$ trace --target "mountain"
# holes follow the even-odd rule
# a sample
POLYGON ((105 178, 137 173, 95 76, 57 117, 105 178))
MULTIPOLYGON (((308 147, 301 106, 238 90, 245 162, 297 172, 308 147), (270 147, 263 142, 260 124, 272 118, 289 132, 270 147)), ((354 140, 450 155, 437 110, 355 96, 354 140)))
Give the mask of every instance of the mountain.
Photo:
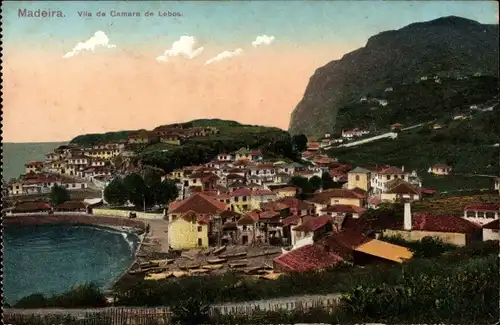
POLYGON ((488 25, 458 17, 450 16, 431 21, 411 24, 398 30, 386 31, 369 38, 366 46, 344 55, 340 60, 332 61, 317 70, 310 79, 303 98, 292 112, 289 129, 292 134, 304 133, 310 135, 319 135, 336 129, 337 115, 349 114, 342 108, 366 95, 383 90, 387 87, 415 82, 425 76, 436 76, 447 77, 470 76, 478 73, 482 75, 498 76, 498 25, 488 25))

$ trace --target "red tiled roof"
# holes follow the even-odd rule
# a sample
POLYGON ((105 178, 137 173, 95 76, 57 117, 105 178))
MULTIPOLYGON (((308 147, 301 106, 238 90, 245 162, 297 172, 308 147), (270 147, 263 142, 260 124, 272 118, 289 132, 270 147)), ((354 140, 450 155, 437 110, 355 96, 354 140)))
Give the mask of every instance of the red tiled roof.
POLYGON ((479 203, 478 204, 474 204, 468 205, 463 209, 465 210, 469 210, 485 212, 496 212, 500 211, 500 204, 499 204, 479 203))
POLYGON ((66 210, 86 210, 86 208, 85 204, 81 201, 67 201, 54 207, 54 210, 62 211, 66 210))
POLYGON ((276 195, 273 191, 266 189, 257 189, 259 190, 254 190, 252 194, 255 195, 276 195))
POLYGON ((193 222, 191 221, 196 220, 197 223, 202 224, 207 224, 210 222, 210 218, 206 215, 201 215, 191 210, 189 210, 181 216, 181 218, 188 222, 193 222))
POLYGON ((228 174, 226 177, 227 180, 234 179, 244 179, 244 177, 238 174, 228 174))
MULTIPOLYGON (((470 233, 481 227, 477 225, 460 217, 454 216, 437 216, 429 214, 412 214, 412 231, 450 232, 448 233, 470 233)), ((393 226, 389 226, 388 229, 402 229, 402 223, 399 219, 393 226)))
POLYGON ((298 225, 298 224, 300 220, 300 216, 297 215, 293 215, 288 217, 284 219, 283 218, 282 224, 283 226, 298 225))
POLYGON ((276 217, 277 217, 281 214, 279 212, 271 210, 266 210, 268 211, 264 211, 259 214, 259 219, 270 219, 276 217))
POLYGON ((222 212, 221 211, 220 216, 224 218, 238 217, 242 216, 240 214, 234 211, 228 210, 226 210, 222 212))
POLYGON ((254 210, 246 214, 238 220, 237 224, 240 225, 248 225, 253 224, 259 220, 260 213, 259 212, 254 210))
POLYGON ((445 169, 452 168, 451 166, 444 164, 436 164, 431 167, 432 169, 439 168, 445 169))
POLYGON ((326 215, 322 215, 324 216, 310 217, 305 217, 302 224, 292 229, 292 230, 296 231, 309 232, 315 231, 329 223, 333 222, 332 221, 331 217, 330 217, 326 215))
POLYGON ((336 205, 328 206, 320 211, 324 212, 328 212, 345 213, 356 213, 361 214, 363 213, 367 210, 353 205, 346 205, 338 204, 336 205))
POLYGON ((43 164, 43 162, 37 161, 31 161, 27 163, 26 166, 42 166, 43 164))
POLYGON ((333 267, 343 261, 341 257, 333 253, 327 252, 320 246, 311 244, 293 250, 278 257, 272 261, 281 266, 284 270, 294 272, 305 272, 333 267))
POLYGON ((191 210, 196 213, 203 214, 215 214, 226 210, 227 206, 226 204, 219 201, 204 194, 200 193, 196 193, 181 201, 175 201, 170 204, 168 213, 185 213, 191 210))
POLYGON ((241 196, 250 196, 252 195, 252 191, 250 189, 246 188, 240 188, 242 189, 238 189, 230 193, 230 194, 232 197, 241 196))
POLYGON ((331 198, 343 198, 360 199, 364 197, 359 193, 354 192, 353 190, 345 189, 329 189, 319 193, 315 193, 313 197, 308 200, 308 201, 321 204, 325 204, 330 202, 331 198))
POLYGON ((276 192, 294 191, 296 192, 297 190, 297 188, 288 186, 288 187, 279 188, 274 190, 276 192))
POLYGON ((482 226, 482 228, 487 229, 494 229, 498 230, 499 228, 499 221, 500 219, 496 219, 482 226))
POLYGON ((382 175, 392 174, 404 174, 406 173, 402 170, 396 167, 391 166, 383 169, 379 171, 378 170, 378 174, 384 174, 382 175))
POLYGON ((51 209, 51 205, 47 203, 38 201, 33 201, 35 202, 24 202, 16 205, 13 210, 14 213, 21 212, 21 213, 26 212, 33 212, 50 210, 51 209))
POLYGON ((349 229, 345 229, 326 238, 318 244, 323 246, 326 251, 331 252, 341 257, 346 260, 352 259, 354 249, 372 240, 371 238, 367 237, 360 232, 355 230, 349 229))

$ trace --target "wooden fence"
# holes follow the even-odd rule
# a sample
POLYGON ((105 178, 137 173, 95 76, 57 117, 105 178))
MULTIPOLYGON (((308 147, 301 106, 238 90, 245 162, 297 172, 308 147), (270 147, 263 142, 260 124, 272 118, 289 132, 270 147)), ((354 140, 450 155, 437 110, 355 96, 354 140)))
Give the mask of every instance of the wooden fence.
MULTIPOLYGON (((48 310, 34 310, 32 314, 26 311, 20 312, 5 310, 3 318, 4 324, 23 325, 53 325, 57 324, 72 325, 163 325, 170 324, 172 313, 168 307, 154 308, 129 308, 116 307, 112 308, 95 309, 90 311, 80 310, 58 310, 57 312, 48 310)), ((299 299, 295 300, 286 300, 286 298, 282 300, 245 303, 239 303, 219 305, 215 305, 211 307, 210 314, 213 317, 217 315, 229 315, 240 314, 251 315, 257 312, 286 310, 289 311, 306 311, 312 308, 322 308, 330 312, 334 311, 338 305, 338 298, 332 298, 303 300, 299 299)))

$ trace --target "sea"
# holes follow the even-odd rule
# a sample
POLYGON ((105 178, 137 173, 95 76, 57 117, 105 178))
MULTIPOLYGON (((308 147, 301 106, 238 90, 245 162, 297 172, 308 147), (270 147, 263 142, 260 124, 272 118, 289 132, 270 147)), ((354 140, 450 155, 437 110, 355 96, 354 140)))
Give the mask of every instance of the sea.
POLYGON ((25 173, 25 164, 29 162, 38 160, 42 161, 45 159, 45 155, 59 146, 68 143, 66 142, 47 142, 43 143, 2 143, 3 155, 3 166, 2 176, 3 180, 8 181, 13 178, 16 178, 20 175, 25 173))
MULTIPOLYGON (((41 293, 47 296, 68 291, 75 285, 92 282, 106 290, 129 266, 132 262, 134 253, 138 243, 138 239, 136 235, 101 227, 70 225, 10 225, 3 228, 3 283, 4 295, 6 302, 12 305, 21 298, 34 293, 41 293)), ((33 160, 43 160, 45 155, 65 142, 53 142, 51 143, 3 143, 3 179, 7 181, 24 173, 26 163, 33 160)))
POLYGON ((31 294, 39 293, 49 296, 68 291, 75 285, 87 283, 94 283, 106 291, 114 282, 132 263, 134 253, 137 248, 139 240, 138 235, 104 228, 85 225, 58 225, 10 225, 3 229, 4 248, 3 255, 3 268, 4 276, 3 283, 4 295, 6 302, 12 305, 20 299, 31 294))

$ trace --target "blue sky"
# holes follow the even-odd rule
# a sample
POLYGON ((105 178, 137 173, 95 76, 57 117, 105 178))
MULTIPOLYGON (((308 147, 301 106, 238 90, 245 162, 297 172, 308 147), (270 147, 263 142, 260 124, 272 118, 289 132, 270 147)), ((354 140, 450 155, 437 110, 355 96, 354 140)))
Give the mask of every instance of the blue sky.
POLYGON ((85 2, 78 1, 64 2, 53 1, 27 2, 17 1, 3 3, 4 31, 4 40, 8 45, 18 47, 49 43, 53 41, 60 43, 71 42, 87 38, 99 29, 105 31, 115 43, 150 46, 165 46, 163 42, 177 39, 182 35, 194 35, 204 42, 220 44, 235 44, 252 41, 255 35, 265 34, 273 35, 284 44, 307 44, 336 43, 352 45, 354 48, 363 45, 369 37, 379 32, 392 29, 397 29, 414 22, 431 20, 443 16, 456 15, 491 24, 497 22, 498 6, 495 1, 249 1, 245 2, 201 1, 182 2, 172 1, 139 1, 129 2, 107 1, 85 2), (66 18, 17 18, 17 8, 63 10, 66 18), (130 18, 109 16, 110 10, 143 12, 149 10, 155 13, 155 17, 130 18), (107 17, 96 17, 82 18, 76 13, 81 10, 87 10, 94 13, 100 10, 108 13, 107 17), (182 12, 183 16, 179 18, 156 17, 158 10, 182 12))

